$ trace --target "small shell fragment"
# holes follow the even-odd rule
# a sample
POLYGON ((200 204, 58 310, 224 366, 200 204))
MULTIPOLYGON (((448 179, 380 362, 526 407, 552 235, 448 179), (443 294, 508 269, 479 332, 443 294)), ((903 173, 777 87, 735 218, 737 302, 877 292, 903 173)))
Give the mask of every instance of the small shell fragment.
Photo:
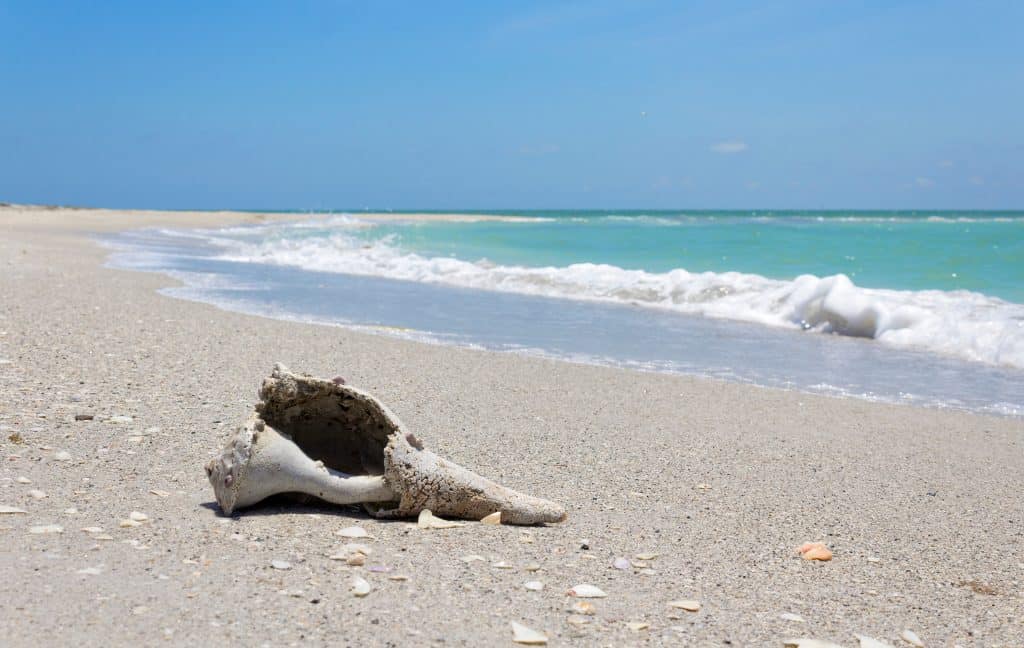
POLYGON ((271 560, 271 568, 278 570, 289 570, 292 566, 290 562, 282 560, 271 560))
POLYGON ((71 461, 72 459, 71 455, 66 451, 62 451, 55 452, 53 459, 57 461, 71 461))
POLYGON ((149 492, 154 495, 164 498, 169 497, 170 493, 167 491, 159 489, 151 489, 149 492))
POLYGON ((149 518, 148 515, 138 511, 132 511, 129 516, 129 519, 138 522, 144 522, 150 519, 149 518))
POLYGON ((659 554, 653 553, 640 553, 635 556, 636 560, 643 561, 648 561, 653 560, 658 557, 659 554))
POLYGON ((596 606, 592 603, 588 601, 577 601, 570 608, 574 613, 584 615, 594 615, 596 612, 596 606))
POLYGON ((491 525, 501 525, 501 512, 497 511, 486 516, 480 520, 481 523, 491 525))
POLYGON ((612 564, 613 568, 620 570, 625 570, 630 568, 630 562, 627 558, 619 557, 614 559, 612 564))
POLYGON ((23 484, 31 484, 32 482, 31 480, 23 476, 20 476, 15 479, 16 483, 23 484))
POLYGON ((486 558, 480 555, 472 554, 473 555, 468 555, 461 558, 462 561, 468 564, 474 562, 480 561, 481 562, 486 562, 486 558))
POLYGON ((514 621, 510 622, 513 633, 512 642, 527 645, 545 645, 548 641, 548 637, 542 633, 514 621))
POLYGON ((350 526, 337 531, 336 534, 342 537, 351 538, 369 538, 371 537, 364 528, 357 526, 350 526))
POLYGON ((101 567, 88 567, 76 571, 77 574, 86 575, 99 575, 102 571, 101 567))
POLYGON ((370 583, 361 577, 354 577, 351 582, 351 590, 353 595, 357 597, 365 597, 370 593, 371 589, 370 583))
POLYGON ((396 574, 388 576, 388 580, 397 581, 406 581, 410 579, 407 575, 399 574, 396 574))
POLYGON ((544 588, 544 584, 539 581, 529 581, 524 584, 524 588, 531 591, 542 591, 544 588))
POLYGON ((696 600, 677 600, 669 603, 669 606, 691 612, 695 612, 699 611, 701 607, 701 603, 696 600))
POLYGON ((787 621, 799 623, 806 623, 805 619, 799 615, 792 613, 787 612, 780 615, 780 618, 787 621))
POLYGON ((27 492, 32 498, 37 499, 42 499, 47 498, 47 495, 43 490, 33 489, 27 492))
POLYGON ((900 637, 906 642, 910 644, 919 648, 924 648, 925 644, 916 633, 911 630, 907 629, 901 633, 900 637))
POLYGON ((134 520, 128 519, 124 519, 119 522, 119 527, 124 528, 128 528, 140 526, 142 525, 142 522, 134 520))
POLYGON ((89 527, 85 527, 80 530, 84 532, 91 534, 102 533, 103 529, 97 526, 91 526, 89 527))
POLYGON ((53 524, 45 525, 33 526, 29 528, 29 533, 34 534, 58 534, 63 533, 63 527, 53 524))
POLYGON ((604 591, 594 585, 586 584, 579 584, 569 589, 566 595, 581 598, 604 598, 608 596, 604 591))
POLYGON ((28 512, 23 509, 16 507, 4 505, 0 505, 0 514, 24 514, 28 512))
POLYGON ((346 557, 345 560, 346 565, 353 566, 361 566, 365 565, 366 559, 365 554, 360 553, 356 552, 346 557))
POLYGON ((644 622, 627 622, 627 627, 631 630, 635 631, 639 631, 644 630, 649 628, 649 624, 644 622))
POLYGON ((425 509, 420 512, 417 521, 417 526, 421 529, 443 529, 460 527, 464 526, 464 523, 451 521, 436 517, 429 509, 425 509))
POLYGON ((796 638, 792 639, 787 639, 783 641, 784 648, 844 648, 841 646, 831 642, 809 638, 796 638))
POLYGON ((492 564, 492 567, 499 569, 512 569, 513 565, 507 562, 503 561, 499 561, 492 564))
POLYGON ((806 560, 828 561, 832 559, 833 555, 831 551, 821 542, 806 542, 798 548, 798 553, 806 560))
POLYGON ((867 636, 857 634, 854 636, 858 639, 860 648, 894 648, 889 644, 884 642, 867 636))
POLYGON ((530 563, 524 567, 524 570, 528 572, 535 572, 540 570, 541 566, 536 563, 530 563))

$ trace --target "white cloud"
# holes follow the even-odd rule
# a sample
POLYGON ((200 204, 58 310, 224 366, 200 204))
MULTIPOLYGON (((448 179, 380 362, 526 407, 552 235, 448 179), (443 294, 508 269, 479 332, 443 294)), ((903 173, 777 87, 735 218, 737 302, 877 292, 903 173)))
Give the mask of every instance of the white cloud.
POLYGON ((918 187, 923 188, 930 188, 935 186, 935 181, 928 177, 915 177, 915 183, 918 187))
POLYGON ((748 146, 747 143, 741 140, 728 140, 715 143, 710 146, 710 151, 720 154, 737 154, 747 150, 748 146))

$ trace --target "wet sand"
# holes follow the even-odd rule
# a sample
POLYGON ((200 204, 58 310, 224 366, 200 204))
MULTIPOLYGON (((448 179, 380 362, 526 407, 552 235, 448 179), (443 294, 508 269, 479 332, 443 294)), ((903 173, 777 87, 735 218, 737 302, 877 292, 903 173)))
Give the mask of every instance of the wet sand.
POLYGON ((210 226, 307 215, 5 208, 0 210, 0 505, 20 507, 26 514, 0 514, 0 621, 6 646, 180 644, 202 641, 248 645, 511 645, 510 620, 547 633, 552 645, 781 645, 782 638, 808 636, 855 647, 857 632, 899 645, 902 630, 912 629, 930 646, 1020 646, 1024 640, 1024 421, 817 396, 700 379, 635 372, 425 344, 229 312, 160 295, 170 278, 102 268, 106 253, 89 234, 145 226, 210 226), (202 467, 251 409, 257 385, 277 361, 314 375, 340 375, 381 397, 431 449, 506 485, 565 504, 571 515, 565 524, 529 529, 472 524, 458 529, 423 531, 406 522, 378 522, 349 507, 268 505, 230 518, 220 517, 202 467), (327 557, 346 541, 334 532, 356 523, 375 535, 367 567, 350 567, 327 557), (584 582, 608 592, 590 616, 574 616, 565 590, 584 582), (824 541, 836 555, 828 564, 803 561, 793 551, 803 541, 824 541), (612 568, 613 559, 654 552, 646 567, 612 568), (363 599, 348 592, 355 574, 369 580, 374 590, 363 599), (695 614, 667 606, 678 599, 698 599, 703 606, 695 614), (119 527, 133 510, 149 516, 139 527, 119 527), (64 533, 33 534, 30 527, 60 525, 64 533), (522 587, 530 579, 545 583, 540 593, 522 587), (271 568, 275 560, 291 563, 287 571, 271 568))

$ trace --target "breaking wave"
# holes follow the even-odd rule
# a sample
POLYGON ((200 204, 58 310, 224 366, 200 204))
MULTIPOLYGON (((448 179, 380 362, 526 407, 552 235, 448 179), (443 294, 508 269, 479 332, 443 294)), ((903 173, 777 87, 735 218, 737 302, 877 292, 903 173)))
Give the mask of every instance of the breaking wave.
POLYGON ((996 365, 1024 368, 1024 306, 970 291, 906 291, 857 287, 845 274, 820 277, 805 274, 789 281, 736 272, 690 272, 678 269, 663 273, 624 269, 613 265, 582 263, 559 267, 533 267, 498 265, 484 259, 473 262, 452 258, 424 256, 402 250, 389 238, 373 241, 343 232, 345 226, 359 226, 359 221, 338 219, 334 224, 342 227, 325 236, 251 236, 253 229, 240 230, 206 230, 200 236, 220 249, 219 259, 297 267, 307 270, 351 274, 553 297, 645 306, 710 317, 745 321, 766 325, 867 338, 898 347, 912 347, 996 365))

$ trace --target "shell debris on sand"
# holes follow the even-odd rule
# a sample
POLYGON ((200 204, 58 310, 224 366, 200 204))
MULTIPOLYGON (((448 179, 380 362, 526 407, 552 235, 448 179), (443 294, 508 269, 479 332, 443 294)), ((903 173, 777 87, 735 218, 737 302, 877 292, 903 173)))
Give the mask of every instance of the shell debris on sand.
POLYGON ((891 644, 863 635, 855 634, 855 636, 859 642, 859 648, 894 648, 891 644))
POLYGON ((455 528, 465 526, 465 523, 452 521, 436 517, 429 509, 424 509, 419 514, 417 521, 418 528, 423 529, 442 529, 455 528))
POLYGON ((580 598, 604 598, 608 596, 602 589, 590 584, 579 584, 567 591, 567 595, 570 596, 580 598))
POLYGON ((612 564, 613 568, 620 570, 625 570, 630 568, 631 564, 629 560, 623 557, 619 557, 614 559, 612 564))
POLYGON ((649 628, 649 624, 645 622, 627 622, 627 627, 631 630, 636 632, 648 629, 649 628))
POLYGON ((575 602, 570 608, 571 611, 577 614, 589 616, 596 614, 596 607, 592 602, 580 600, 575 602))
POLYGON ((787 621, 799 623, 806 623, 805 619, 799 615, 792 613, 786 613, 779 614, 781 619, 787 621))
POLYGON ((806 542, 798 548, 798 552, 804 560, 819 561, 830 561, 833 556, 832 552, 822 542, 806 542))
POLYGON ((696 600, 676 600, 678 601, 673 601, 668 604, 669 606, 691 612, 698 612, 701 608, 701 603, 696 600))
POLYGON ((491 525, 501 525, 501 513, 499 510, 498 512, 492 513, 484 517, 480 521, 481 523, 491 525))
POLYGON ((787 639, 783 640, 783 644, 784 648, 843 648, 843 646, 827 641, 810 638, 795 638, 793 639, 787 639))
POLYGON ((61 450, 54 454, 53 459, 57 461, 72 461, 72 456, 66 451, 61 450))
POLYGON ((336 535, 347 538, 355 539, 360 538, 373 538, 363 527, 357 526, 349 526, 351 527, 346 527, 337 531, 336 535))
POLYGON ((539 581, 529 581, 524 584, 524 588, 531 591, 542 591, 544 588, 544 584, 539 581))
POLYGON ((278 570, 289 570, 292 566, 290 562, 282 560, 271 560, 271 568, 278 570))
POLYGON ((361 598, 366 596, 371 592, 371 587, 368 581, 361 577, 355 577, 351 582, 351 591, 354 596, 361 598))
POLYGON ((34 534, 58 534, 63 533, 63 527, 55 524, 48 525, 33 526, 29 528, 29 533, 34 534))
POLYGON ((514 621, 510 622, 513 633, 512 642, 526 645, 545 645, 548 641, 548 637, 544 634, 514 621))
POLYGON ((29 496, 35 499, 43 499, 48 497, 44 491, 36 489, 31 489, 33 490, 28 491, 29 496))
POLYGON ((23 509, 16 507, 4 505, 0 505, 0 514, 24 514, 28 512, 23 509))
POLYGON ((924 648, 925 644, 916 633, 909 629, 905 629, 900 636, 902 640, 918 648, 924 648))

